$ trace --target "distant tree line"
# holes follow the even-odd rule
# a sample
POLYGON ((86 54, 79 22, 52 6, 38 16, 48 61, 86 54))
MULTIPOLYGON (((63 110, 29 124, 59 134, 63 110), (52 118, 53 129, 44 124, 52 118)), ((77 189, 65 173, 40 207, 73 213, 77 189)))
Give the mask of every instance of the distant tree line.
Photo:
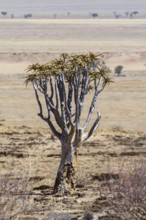
MULTIPOLYGON (((140 13, 137 11, 130 12, 126 11, 125 14, 126 18, 133 18, 140 13)), ((123 17, 123 16, 115 11, 113 13, 115 18, 118 18, 116 19, 123 17)))
POLYGON ((30 12, 29 14, 25 14, 24 17, 25 19, 33 17, 32 16, 32 14, 30 12))
MULTIPOLYGON (((24 14, 24 18, 26 19, 27 18, 31 18, 32 16, 32 14, 30 13, 26 13, 28 14, 24 14)), ((5 17, 6 16, 9 14, 5 11, 1 11, 1 15, 5 17)), ((11 14, 10 17, 13 18, 16 16, 13 14, 11 14)))
MULTIPOLYGON (((115 11, 113 11, 113 14, 116 19, 121 18, 125 18, 123 17, 128 18, 134 18, 140 13, 137 11, 131 11, 133 12, 126 11, 123 16, 122 14, 121 14, 115 11)), ((100 15, 96 12, 91 12, 90 11, 89 16, 93 18, 98 18, 99 16, 100 15)), ((25 19, 32 18, 32 14, 31 13, 27 13, 23 15, 25 19)), ((1 11, 1 15, 4 17, 6 17, 8 14, 8 12, 6 11, 1 11)), ((54 13, 53 16, 53 18, 59 18, 58 14, 56 13, 54 13)), ((71 18, 71 12, 67 12, 66 16, 69 18, 70 16, 71 18)), ((13 14, 11 14, 10 17, 13 18, 16 16, 13 14)))

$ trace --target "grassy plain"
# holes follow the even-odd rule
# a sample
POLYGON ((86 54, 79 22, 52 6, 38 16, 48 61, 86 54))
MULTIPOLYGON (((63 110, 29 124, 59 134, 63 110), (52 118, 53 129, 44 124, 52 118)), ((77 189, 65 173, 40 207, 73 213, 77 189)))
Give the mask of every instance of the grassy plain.
MULTIPOLYGON (((86 212, 91 212, 101 215, 102 219, 111 219, 106 217, 107 213, 105 186, 107 180, 100 178, 110 173, 110 177, 113 181, 114 174, 120 174, 122 168, 128 171, 129 164, 138 163, 140 160, 145 162, 146 148, 146 80, 146 46, 145 48, 146 36, 145 30, 146 24, 146 20, 138 19, 124 19, 120 20, 108 19, 87 19, 83 20, 73 19, 59 20, 55 19, 22 20, 15 19, 7 20, 1 19, 0 24, 0 116, 0 185, 1 189, 0 200, 0 220, 14 215, 14 219, 29 219, 31 217, 36 217, 36 219, 62 219, 62 220, 74 218, 81 219, 86 212), (43 63, 57 56, 62 52, 74 53, 75 52, 85 52, 87 51, 96 51, 104 54, 104 59, 111 70, 111 77, 113 77, 114 82, 101 94, 97 103, 97 108, 101 113, 102 117, 100 127, 97 133, 80 149, 77 185, 78 194, 71 197, 58 198, 51 195, 53 185, 59 161, 59 156, 60 150, 58 141, 52 137, 46 125, 37 116, 38 108, 35 99, 33 91, 30 85, 26 88, 24 82, 25 70, 29 64, 39 62, 43 63), (123 65, 123 73, 125 76, 118 77, 114 75, 114 68, 118 65, 123 65)), ((90 105, 86 102, 85 109, 90 105)), ((85 120, 86 110, 82 120, 85 120)), ((89 99, 93 96, 91 93, 89 99)))

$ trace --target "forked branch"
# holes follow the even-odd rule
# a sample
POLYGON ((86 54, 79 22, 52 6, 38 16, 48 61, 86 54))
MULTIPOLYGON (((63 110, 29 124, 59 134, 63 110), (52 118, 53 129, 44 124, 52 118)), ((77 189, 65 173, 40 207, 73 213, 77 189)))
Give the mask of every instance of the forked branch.
POLYGON ((65 54, 61 55, 59 59, 55 59, 49 63, 41 65, 39 64, 34 64, 28 67, 28 71, 32 73, 27 76, 26 83, 32 82, 34 89, 36 98, 40 111, 38 115, 45 121, 47 122, 51 129, 54 134, 60 139, 62 134, 62 137, 72 141, 73 145, 79 145, 79 143, 88 139, 94 133, 98 126, 101 116, 97 113, 97 117, 94 123, 91 127, 89 131, 84 135, 85 131, 86 131, 90 121, 91 117, 96 105, 98 95, 102 92, 107 84, 111 82, 108 74, 109 70, 105 65, 105 64, 100 57, 102 55, 91 53, 87 54, 77 54, 71 55, 65 54), (82 128, 81 124, 81 118, 83 111, 83 107, 88 94, 93 90, 94 92, 88 113, 88 115, 82 128), (39 92, 43 94, 46 104, 48 113, 48 117, 46 119, 43 115, 43 107, 39 97, 39 92), (52 119, 52 114, 56 122, 55 125, 52 119), (58 128, 56 130, 56 123, 58 128))
POLYGON ((98 128, 100 119, 101 119, 101 117, 100 113, 97 112, 97 117, 94 123, 88 133, 83 135, 83 142, 90 138, 96 130, 98 128))

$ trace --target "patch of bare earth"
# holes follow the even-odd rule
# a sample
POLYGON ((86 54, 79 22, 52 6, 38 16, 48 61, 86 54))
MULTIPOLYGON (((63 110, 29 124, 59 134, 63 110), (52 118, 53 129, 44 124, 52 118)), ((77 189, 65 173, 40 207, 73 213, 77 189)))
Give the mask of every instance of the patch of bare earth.
MULTIPOLYGON (((3 219, 32 219, 63 219, 61 220, 70 219, 124 219, 124 217, 116 215, 112 208, 113 204, 109 202, 109 198, 113 198, 115 191, 110 189, 110 187, 117 183, 123 174, 131 172, 133 165, 141 161, 145 164, 146 150, 146 135, 139 133, 126 132, 121 130, 114 130, 105 132, 101 131, 83 146, 80 150, 78 161, 79 164, 76 184, 77 190, 75 194, 67 197, 57 197, 52 194, 54 181, 59 161, 60 149, 59 142, 45 129, 36 129, 24 126, 16 127, 8 127, 1 124, 0 129, 0 168, 1 172, 0 177, 0 217, 3 219)), ((144 213, 141 211, 141 217, 144 213)))

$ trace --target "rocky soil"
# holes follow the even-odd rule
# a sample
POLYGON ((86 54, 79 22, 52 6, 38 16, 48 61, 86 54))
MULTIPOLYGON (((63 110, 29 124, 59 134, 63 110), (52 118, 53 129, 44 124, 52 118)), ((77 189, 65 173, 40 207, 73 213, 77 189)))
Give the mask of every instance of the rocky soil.
MULTIPOLYGON (((37 129, 24 126, 18 127, 8 127, 1 124, 0 127, 0 168, 1 172, 0 177, 0 219, 45 220, 52 219, 56 220, 95 219, 105 220, 114 219, 118 220, 135 219, 139 218, 131 216, 130 211, 126 209, 128 218, 120 214, 113 208, 113 204, 111 198, 116 200, 115 193, 112 186, 119 184, 119 180, 124 177, 122 175, 126 173, 133 173, 137 168, 137 164, 141 168, 145 167, 146 149, 146 135, 143 133, 137 133, 127 132, 123 130, 114 130, 104 131, 100 130, 95 136, 85 143, 79 151, 78 164, 79 162, 76 184, 77 190, 74 195, 59 197, 52 195, 54 181, 60 157, 60 148, 58 140, 47 131, 47 129, 41 128, 37 129)), ((145 216, 145 210, 142 209, 141 216, 145 216)), ((146 219, 142 217, 138 219, 146 219)), ((136 216, 139 211, 136 211, 136 216)))

